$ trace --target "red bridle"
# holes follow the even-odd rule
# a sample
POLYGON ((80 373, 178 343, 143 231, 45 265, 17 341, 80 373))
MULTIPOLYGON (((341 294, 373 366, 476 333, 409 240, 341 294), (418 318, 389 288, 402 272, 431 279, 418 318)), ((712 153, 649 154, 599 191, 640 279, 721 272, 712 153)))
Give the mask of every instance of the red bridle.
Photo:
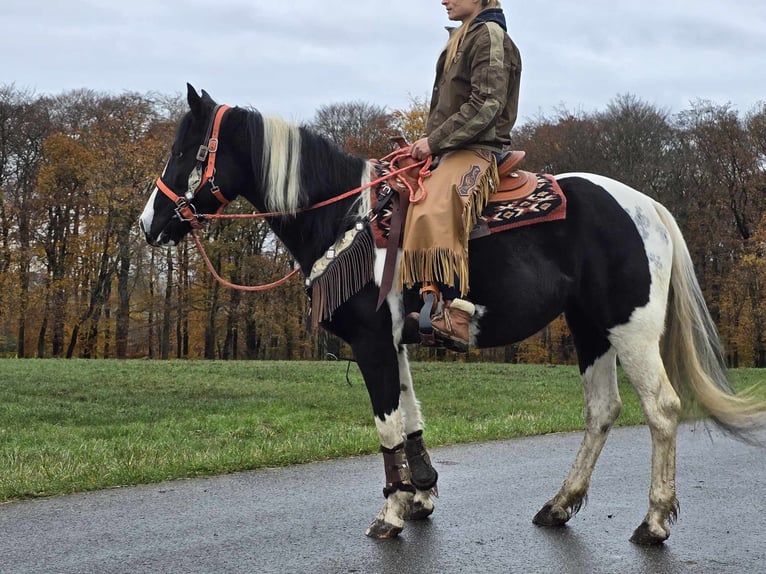
POLYGON ((196 157, 198 163, 189 178, 188 188, 183 196, 179 196, 163 181, 161 175, 157 180, 156 185, 160 191, 176 205, 176 212, 180 219, 189 223, 194 230, 203 227, 203 222, 191 203, 195 196, 206 184, 210 182, 210 190, 213 195, 221 204, 217 212, 221 211, 230 202, 215 183, 215 165, 219 142, 220 125, 225 114, 231 107, 226 105, 217 105, 212 115, 205 139, 199 148, 196 157))

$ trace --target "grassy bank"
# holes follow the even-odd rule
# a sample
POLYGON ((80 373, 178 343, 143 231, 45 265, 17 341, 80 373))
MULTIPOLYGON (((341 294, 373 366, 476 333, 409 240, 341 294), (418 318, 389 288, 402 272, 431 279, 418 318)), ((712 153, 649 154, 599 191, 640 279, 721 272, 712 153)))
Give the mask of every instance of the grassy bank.
MULTIPOLYGON (((0 360, 0 501, 144 483, 377 452, 378 444, 366 390, 356 366, 351 366, 351 387, 345 381, 346 363, 278 362, 203 362, 0 360)), ((422 403, 429 446, 582 429, 582 397, 576 368, 493 364, 423 363, 413 365, 416 391, 422 403)), ((624 407, 618 424, 637 424, 643 422, 634 392, 621 382, 624 407)), ((746 386, 758 382, 766 373, 747 369, 734 372, 738 381, 746 386)))

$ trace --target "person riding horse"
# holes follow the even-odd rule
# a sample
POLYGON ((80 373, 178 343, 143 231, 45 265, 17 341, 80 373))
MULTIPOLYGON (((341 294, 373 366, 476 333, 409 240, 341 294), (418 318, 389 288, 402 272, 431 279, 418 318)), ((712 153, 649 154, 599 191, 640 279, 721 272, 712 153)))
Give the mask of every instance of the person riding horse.
POLYGON ((476 306, 465 298, 469 291, 468 276, 468 236, 489 195, 497 186, 497 160, 510 142, 510 133, 517 117, 521 69, 520 52, 507 33, 506 19, 498 0, 442 0, 450 20, 462 22, 459 27, 451 29, 448 42, 438 59, 429 115, 426 126, 427 135, 411 144, 411 155, 418 161, 431 155, 439 157, 439 169, 425 185, 433 191, 425 202, 413 204, 408 213, 403 245, 400 286, 405 287, 420 284, 422 294, 439 290, 444 303, 442 312, 432 317, 433 332, 449 347, 460 351, 468 349, 470 324, 476 306))

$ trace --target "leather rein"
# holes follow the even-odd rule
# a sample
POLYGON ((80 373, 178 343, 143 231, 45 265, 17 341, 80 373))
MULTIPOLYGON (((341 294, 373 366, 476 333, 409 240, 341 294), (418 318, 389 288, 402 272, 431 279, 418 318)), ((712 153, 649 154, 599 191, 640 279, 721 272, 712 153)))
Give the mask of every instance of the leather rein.
POLYGON ((217 105, 212 114, 204 141, 200 146, 196 155, 197 163, 189 177, 187 190, 182 196, 175 193, 163 180, 161 175, 156 182, 158 189, 176 205, 176 214, 179 219, 190 224, 195 244, 209 271, 218 282, 231 289, 250 292, 265 291, 282 285, 301 271, 300 267, 295 268, 282 278, 274 282, 262 285, 249 286, 234 284, 224 279, 218 274, 209 258, 199 237, 198 232, 208 222, 217 219, 246 219, 278 217, 311 211, 333 204, 358 194, 385 181, 396 182, 399 189, 403 186, 409 191, 411 203, 421 202, 426 197, 421 181, 428 175, 432 157, 412 164, 409 145, 398 149, 379 161, 390 161, 394 167, 398 159, 410 158, 408 164, 403 167, 398 167, 376 179, 339 195, 312 205, 289 212, 259 212, 244 214, 223 214, 222 211, 230 202, 215 183, 215 165, 219 144, 219 136, 222 120, 231 107, 226 105, 217 105), (191 203, 199 191, 209 182, 212 195, 221 203, 215 214, 199 214, 191 203), (419 168, 418 183, 414 186, 405 180, 396 177, 415 167, 419 168))

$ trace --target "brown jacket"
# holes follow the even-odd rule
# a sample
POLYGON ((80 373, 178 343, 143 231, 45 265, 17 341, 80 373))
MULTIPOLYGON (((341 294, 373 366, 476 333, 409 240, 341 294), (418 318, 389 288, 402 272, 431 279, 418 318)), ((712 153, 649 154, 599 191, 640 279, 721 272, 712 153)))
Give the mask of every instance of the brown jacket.
POLYGON ((429 145, 434 155, 461 148, 474 148, 499 151, 510 142, 510 133, 517 116, 521 69, 521 59, 519 50, 505 31, 505 19, 500 9, 486 9, 475 18, 448 72, 444 72, 445 49, 439 58, 428 121, 426 126, 429 145))

